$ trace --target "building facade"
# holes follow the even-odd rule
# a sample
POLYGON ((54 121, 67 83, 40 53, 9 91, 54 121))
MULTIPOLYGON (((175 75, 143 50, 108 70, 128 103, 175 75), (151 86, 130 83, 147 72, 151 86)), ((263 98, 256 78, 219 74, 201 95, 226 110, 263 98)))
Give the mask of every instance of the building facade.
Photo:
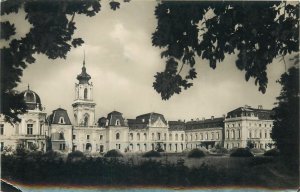
POLYGON ((28 88, 22 93, 27 107, 27 112, 20 116, 21 122, 12 124, 6 122, 3 115, 0 116, 0 129, 1 151, 6 147, 16 148, 19 144, 29 149, 48 150, 55 150, 67 153, 77 150, 92 153, 104 153, 110 150, 115 149, 119 150, 124 153, 140 153, 152 150, 164 151, 170 153, 175 153, 202 147, 209 149, 218 145, 229 149, 237 147, 246 147, 251 143, 256 148, 269 149, 273 143, 270 137, 273 121, 271 118, 271 110, 262 109, 262 106, 256 109, 248 106, 240 107, 230 112, 225 116, 216 118, 213 116, 208 119, 186 121, 167 121, 163 115, 158 113, 153 112, 137 116, 135 119, 125 119, 122 113, 114 110, 105 117, 101 117, 96 121, 95 103, 93 99, 93 84, 91 81, 91 77, 87 72, 84 60, 81 72, 77 77, 78 83, 75 83, 75 88, 74 101, 72 105, 73 109, 73 119, 71 120, 68 113, 65 109, 59 108, 55 110, 47 117, 38 94, 28 88))

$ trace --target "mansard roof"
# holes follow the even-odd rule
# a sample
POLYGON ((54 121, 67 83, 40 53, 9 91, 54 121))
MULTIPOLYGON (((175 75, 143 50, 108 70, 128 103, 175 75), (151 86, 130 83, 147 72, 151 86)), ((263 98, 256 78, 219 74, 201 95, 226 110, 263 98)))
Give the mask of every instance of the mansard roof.
POLYGON ((219 117, 215 118, 201 120, 191 121, 186 122, 186 130, 197 129, 215 128, 219 127, 222 128, 224 127, 224 117, 219 117))
POLYGON ((111 112, 107 115, 108 125, 111 126, 126 126, 125 121, 122 115, 123 114, 117 111, 113 111, 111 112))
POLYGON ((182 130, 186 129, 186 125, 185 122, 181 121, 168 121, 170 131, 171 130, 182 130))
POLYGON ((61 108, 57 108, 59 109, 53 110, 53 111, 49 117, 48 118, 48 123, 53 124, 58 124, 71 125, 71 122, 69 118, 68 114, 66 110, 61 108))
POLYGON ((272 110, 267 109, 263 109, 262 106, 257 107, 259 108, 254 108, 250 106, 245 105, 244 107, 240 107, 233 110, 227 113, 227 118, 247 116, 251 116, 251 113, 260 120, 270 120, 272 119, 271 116, 273 114, 272 110))
POLYGON ((156 121, 160 118, 163 122, 163 123, 167 124, 167 122, 162 114, 157 113, 153 112, 152 112, 150 113, 149 113, 137 116, 136 118, 137 122, 147 123, 146 124, 157 122, 156 121))

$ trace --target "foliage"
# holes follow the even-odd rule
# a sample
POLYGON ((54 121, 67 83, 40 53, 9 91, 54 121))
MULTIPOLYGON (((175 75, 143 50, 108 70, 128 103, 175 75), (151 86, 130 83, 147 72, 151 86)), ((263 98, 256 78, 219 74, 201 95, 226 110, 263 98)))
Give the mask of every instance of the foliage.
POLYGON ((157 152, 164 152, 164 149, 162 147, 162 143, 158 142, 155 149, 157 152))
MULTIPOLYGON (((32 25, 29 31, 24 37, 18 38, 14 37, 16 29, 14 25, 9 21, 0 21, 1 29, 0 36, 1 40, 7 40, 8 46, 1 47, 0 51, 1 65, 0 81, 1 83, 0 98, 6 102, 1 102, 0 111, 5 114, 6 120, 13 122, 19 121, 18 114, 23 114, 26 110, 26 106, 23 100, 23 96, 13 90, 21 80, 23 74, 23 70, 29 65, 35 62, 34 54, 44 54, 50 59, 65 58, 72 47, 76 47, 81 46, 84 42, 82 38, 73 36, 76 29, 76 24, 74 19, 76 14, 85 15, 91 17, 100 11, 101 6, 99 0, 79 1, 59 0, 61 1, 34 1, 10 0, 8 1, 1 1, 1 16, 18 13, 20 9, 24 9, 25 13, 25 19, 32 25)), ((120 3, 116 1, 110 1, 111 9, 115 10, 120 7, 120 3)))
POLYGON ((251 157, 255 156, 251 153, 250 149, 246 148, 238 148, 230 154, 230 157, 251 157))
POLYGON ((193 85, 192 80, 197 78, 196 61, 197 56, 204 60, 208 60, 211 68, 215 69, 218 62, 224 61, 226 55, 237 54, 236 67, 240 70, 245 71, 245 78, 247 82, 251 77, 255 78, 255 84, 259 86, 259 91, 265 93, 268 81, 266 70, 268 64, 272 63, 273 59, 277 57, 283 57, 288 54, 299 51, 299 3, 289 3, 277 1, 264 2, 240 1, 225 1, 221 2, 201 1, 197 2, 191 1, 183 2, 163 1, 155 8, 155 14, 158 21, 156 29, 152 36, 152 45, 162 48, 161 57, 166 59, 166 66, 164 71, 156 74, 153 86, 156 91, 161 94, 163 100, 169 99, 172 95, 180 93, 182 89, 187 89, 193 85), (187 74, 183 74, 182 71, 187 71, 187 74), (183 70, 185 65, 186 70, 183 70))
POLYGON ((150 151, 149 151, 143 154, 143 157, 161 157, 161 154, 157 151, 152 150, 150 151))
POLYGON ((269 150, 264 153, 264 156, 279 156, 280 154, 279 150, 276 148, 272 148, 274 149, 269 150))
POLYGON ((205 152, 199 149, 195 148, 196 149, 192 149, 188 154, 188 158, 200 158, 206 156, 205 152))
POLYGON ((254 148, 253 148, 249 150, 251 151, 251 152, 255 154, 258 153, 263 153, 266 151, 264 149, 254 148))
POLYGON ((228 152, 229 151, 225 148, 219 145, 216 145, 214 148, 210 149, 210 152, 220 154, 227 154, 228 152))
POLYGON ((79 151, 74 151, 70 153, 69 153, 67 157, 67 161, 80 161, 85 159, 86 157, 83 152, 79 151))
POLYGON ((298 65, 289 69, 287 73, 283 74, 278 82, 282 85, 282 89, 279 97, 277 97, 277 106, 273 109, 274 113, 274 121, 271 136, 280 152, 280 153, 289 163, 292 167, 296 167, 298 170, 299 160, 299 67, 299 62, 298 65))
POLYGON ((119 150, 113 149, 114 150, 110 150, 103 156, 106 157, 123 157, 123 155, 119 150))
POLYGON ((254 143, 255 144, 253 140, 247 140, 247 147, 251 149, 255 148, 254 147, 254 143))

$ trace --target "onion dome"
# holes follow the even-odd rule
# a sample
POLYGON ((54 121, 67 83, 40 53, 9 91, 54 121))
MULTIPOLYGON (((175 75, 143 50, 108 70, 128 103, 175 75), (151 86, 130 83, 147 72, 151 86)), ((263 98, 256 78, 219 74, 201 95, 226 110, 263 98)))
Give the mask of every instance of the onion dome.
POLYGON ((91 77, 86 71, 85 62, 85 58, 84 58, 82 70, 81 74, 77 75, 77 79, 79 80, 79 84, 84 84, 88 83, 88 82, 91 78, 91 77))
POLYGON ((28 84, 28 89, 22 92, 24 100, 26 104, 27 108, 27 110, 33 110, 37 109, 42 110, 41 100, 38 94, 31 90, 30 89, 29 85, 28 84))

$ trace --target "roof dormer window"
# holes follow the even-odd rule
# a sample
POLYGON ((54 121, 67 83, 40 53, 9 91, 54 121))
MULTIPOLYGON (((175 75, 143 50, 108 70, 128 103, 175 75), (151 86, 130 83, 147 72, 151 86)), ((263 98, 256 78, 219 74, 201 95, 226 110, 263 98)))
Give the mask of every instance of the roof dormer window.
POLYGON ((117 119, 115 125, 118 126, 120 125, 120 121, 121 120, 117 119))

